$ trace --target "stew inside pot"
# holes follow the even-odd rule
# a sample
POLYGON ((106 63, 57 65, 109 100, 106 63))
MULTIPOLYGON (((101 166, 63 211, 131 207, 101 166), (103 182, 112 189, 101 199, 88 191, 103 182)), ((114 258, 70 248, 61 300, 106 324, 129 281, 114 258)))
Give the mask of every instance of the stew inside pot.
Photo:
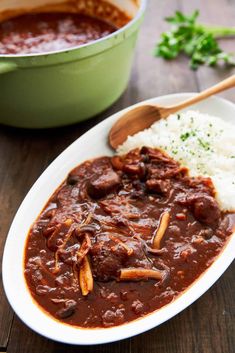
POLYGON ((51 12, 44 9, 38 12, 36 9, 32 12, 22 13, 19 16, 14 14, 0 23, 0 54, 27 54, 52 52, 79 46, 85 44, 89 43, 106 36, 112 33, 130 21, 130 17, 113 5, 104 1, 99 1, 93 0, 89 2, 85 1, 82 7, 82 2, 78 2, 75 7, 70 8, 68 3, 68 11, 63 11, 63 7, 51 12))

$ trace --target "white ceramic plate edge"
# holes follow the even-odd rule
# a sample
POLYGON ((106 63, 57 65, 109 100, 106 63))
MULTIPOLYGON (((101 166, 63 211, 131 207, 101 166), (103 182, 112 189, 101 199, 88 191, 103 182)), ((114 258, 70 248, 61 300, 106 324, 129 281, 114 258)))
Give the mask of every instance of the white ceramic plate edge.
MULTIPOLYGON (((44 172, 35 183, 23 201, 11 225, 5 246, 3 260, 3 281, 5 292, 12 307, 16 313, 27 326, 44 336, 64 343, 88 345, 112 342, 139 334, 159 325, 177 314, 191 304, 210 288, 223 273, 234 259, 235 238, 233 234, 225 248, 218 258, 210 267, 195 283, 173 302, 155 312, 140 319, 124 325, 107 329, 82 329, 62 324, 47 315, 34 303, 24 280, 23 267, 23 255, 26 236, 30 227, 53 192, 65 178, 68 172, 78 164, 87 159, 103 155, 108 155, 112 153, 106 142, 108 132, 114 121, 123 113, 119 112, 94 127, 68 147, 44 172)), ((226 119, 234 123, 235 113, 235 105, 225 100, 218 98, 210 98, 210 99, 191 108, 223 117, 221 113, 226 114, 226 119)), ((192 92, 159 97, 149 100, 161 104, 172 104, 192 96, 192 92)))

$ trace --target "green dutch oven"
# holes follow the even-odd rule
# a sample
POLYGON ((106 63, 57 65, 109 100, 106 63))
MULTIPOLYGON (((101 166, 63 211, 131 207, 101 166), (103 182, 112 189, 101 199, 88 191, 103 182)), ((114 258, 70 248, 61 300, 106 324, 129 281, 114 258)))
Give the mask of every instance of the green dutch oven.
POLYGON ((0 123, 17 127, 32 128, 44 128, 60 126, 75 123, 89 118, 101 112, 111 105, 124 92, 129 79, 133 55, 138 32, 146 6, 146 0, 142 0, 138 2, 133 0, 120 1, 108 0, 114 4, 119 4, 120 8, 126 11, 131 4, 132 12, 135 5, 135 13, 130 22, 120 29, 108 36, 91 43, 75 48, 44 54, 12 55, 0 55, 0 123))

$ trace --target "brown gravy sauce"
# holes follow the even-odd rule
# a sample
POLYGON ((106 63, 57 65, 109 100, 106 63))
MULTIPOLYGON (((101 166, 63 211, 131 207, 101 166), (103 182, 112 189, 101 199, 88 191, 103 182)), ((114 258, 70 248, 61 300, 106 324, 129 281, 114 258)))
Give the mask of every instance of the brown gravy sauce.
POLYGON ((62 185, 57 189, 30 230, 25 249, 25 278, 31 294, 39 306, 55 318, 65 323, 82 327, 108 327, 120 325, 148 314, 171 302, 191 285, 213 262, 225 246, 235 226, 234 213, 222 213, 214 197, 215 193, 210 178, 190 178, 186 169, 181 167, 178 163, 160 151, 145 147, 140 150, 134 150, 121 157, 103 157, 84 162, 73 170, 62 185))

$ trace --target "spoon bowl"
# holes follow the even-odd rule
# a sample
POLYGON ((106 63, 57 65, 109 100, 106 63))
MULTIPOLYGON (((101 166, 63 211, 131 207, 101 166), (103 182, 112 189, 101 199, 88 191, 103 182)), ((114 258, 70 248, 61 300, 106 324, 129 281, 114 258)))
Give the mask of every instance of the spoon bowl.
POLYGON ((162 108, 151 105, 142 105, 144 106, 139 106, 129 111, 122 116, 114 125, 110 131, 109 136, 109 141, 111 146, 115 149, 126 140, 123 140, 124 136, 132 135, 144 129, 148 128, 155 122, 164 117, 159 110, 162 108), (123 135, 123 128, 125 128, 125 135, 123 135))

